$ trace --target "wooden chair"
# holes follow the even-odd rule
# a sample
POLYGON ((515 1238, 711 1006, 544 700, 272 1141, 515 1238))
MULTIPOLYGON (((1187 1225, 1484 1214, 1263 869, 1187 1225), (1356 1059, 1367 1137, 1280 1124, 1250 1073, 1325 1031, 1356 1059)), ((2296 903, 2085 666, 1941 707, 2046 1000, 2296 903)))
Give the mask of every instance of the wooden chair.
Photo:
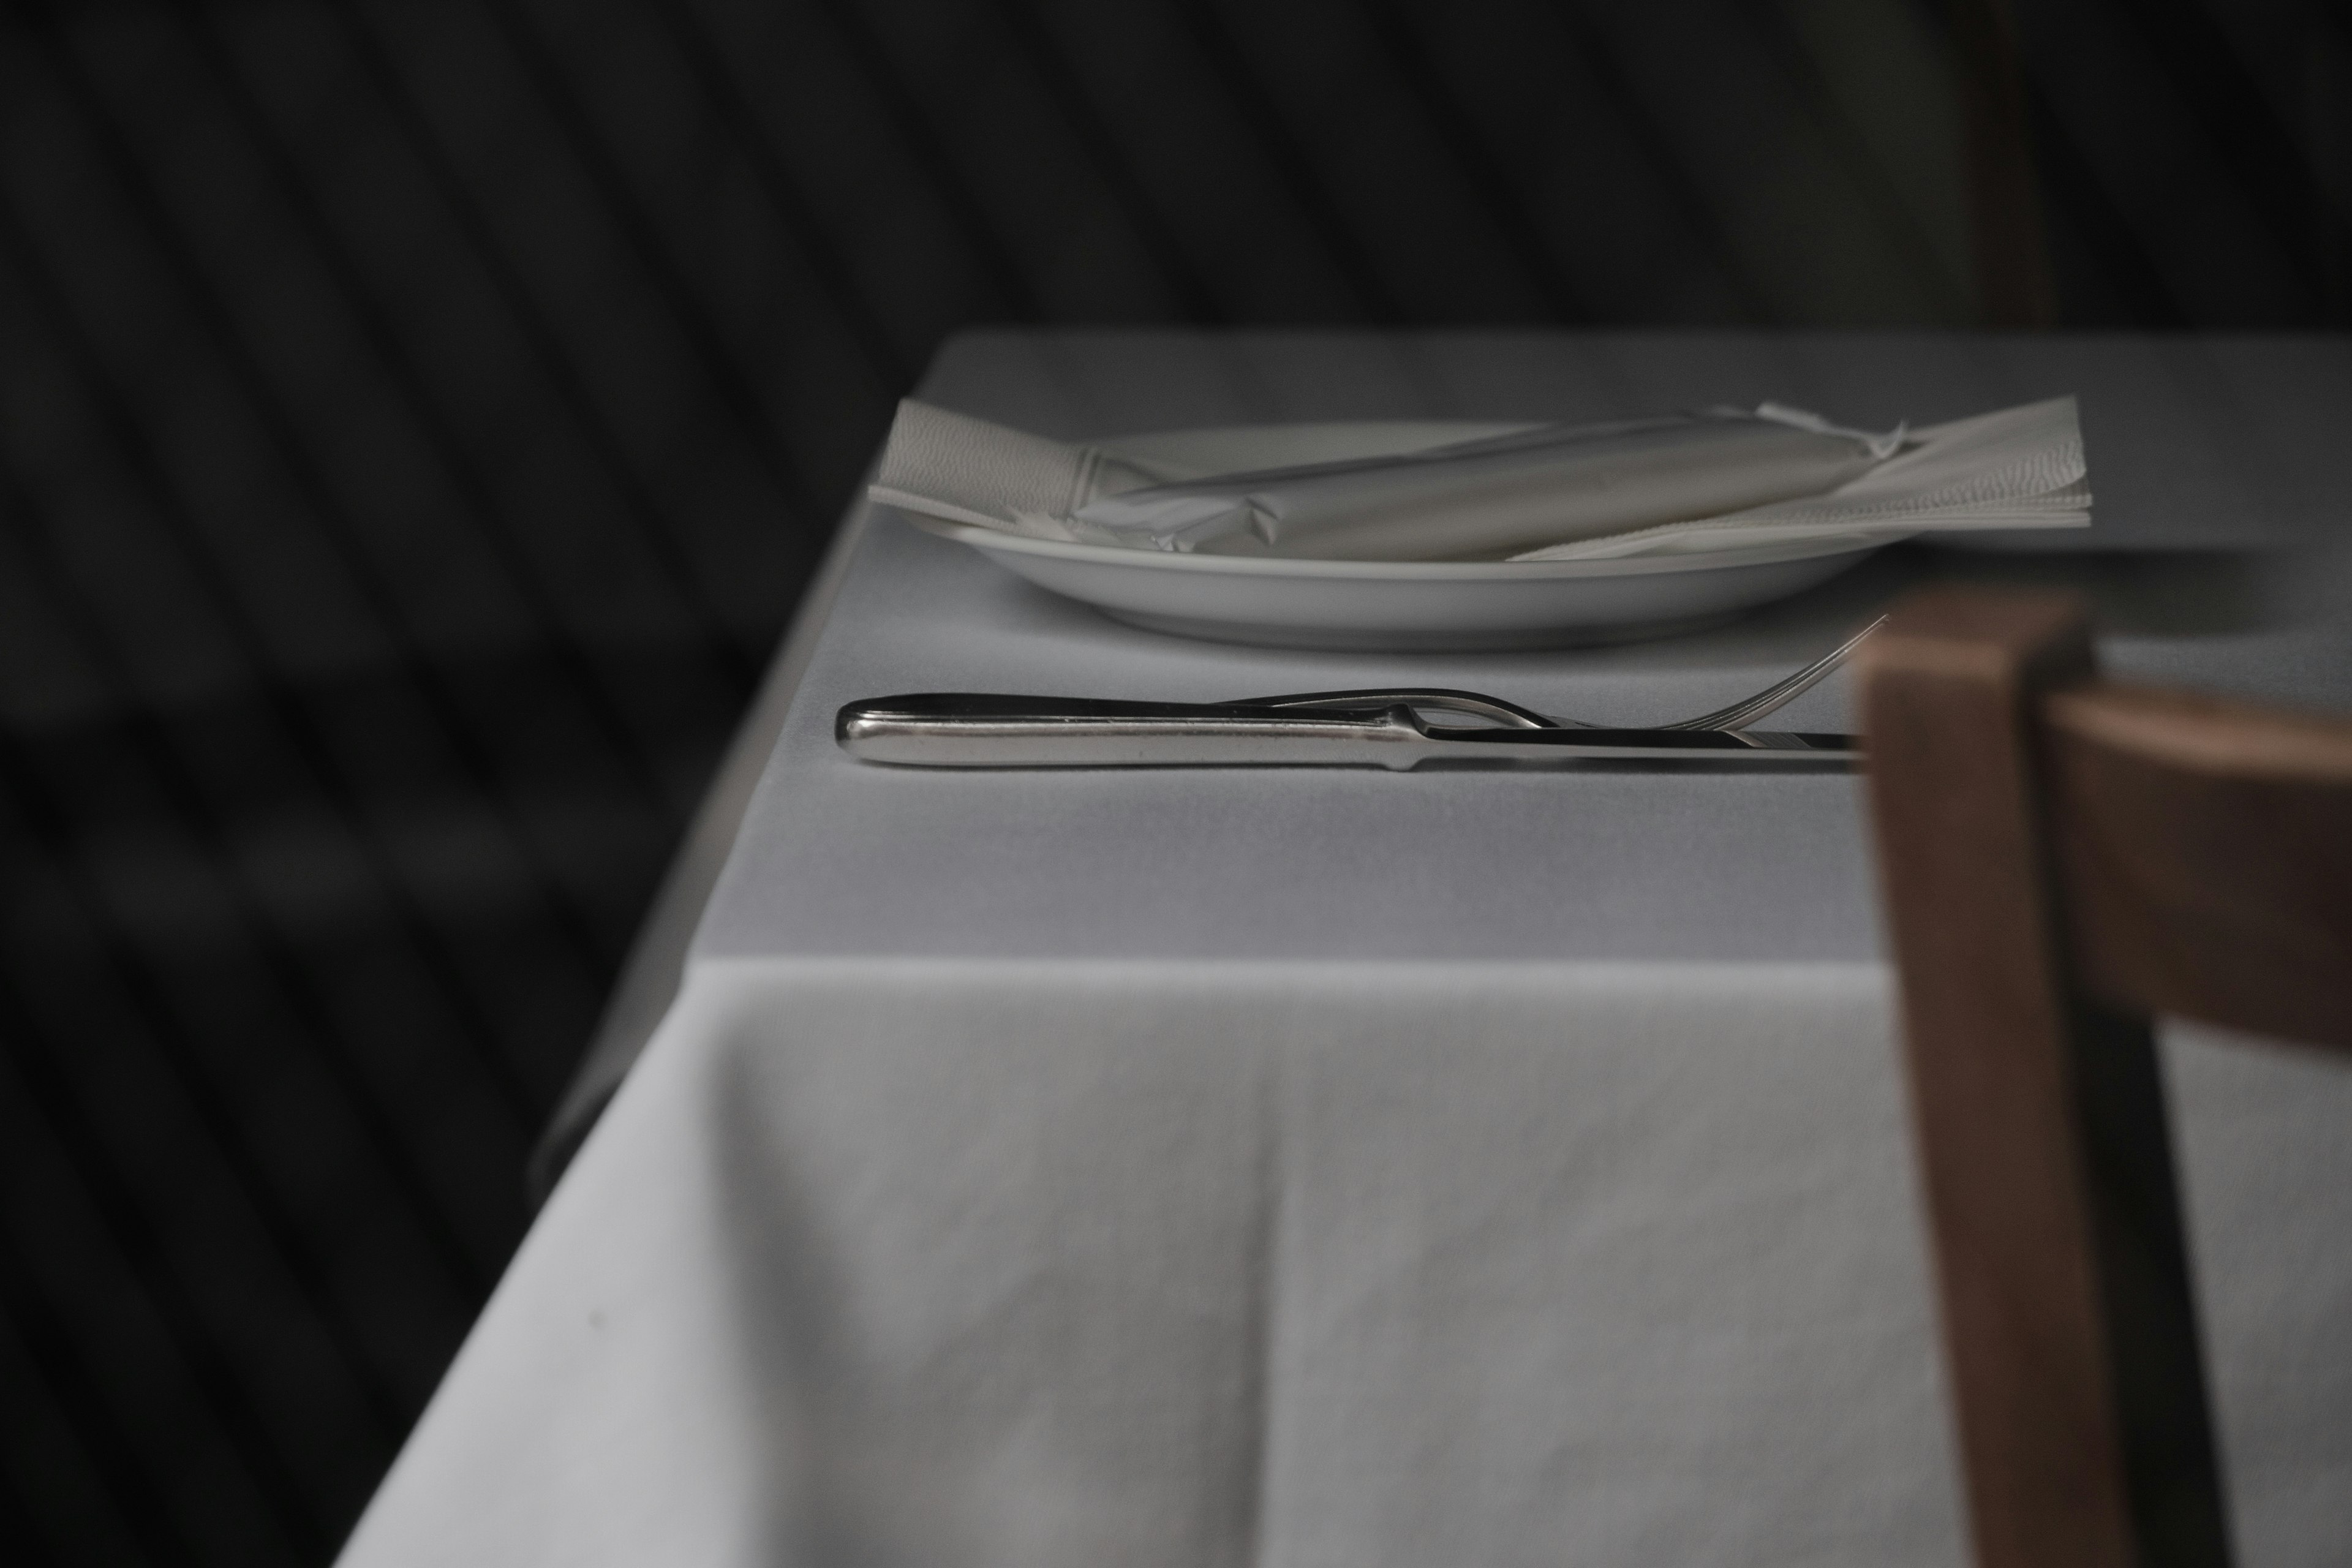
POLYGON ((2228 1562, 2228 1532, 2151 1015, 2178 1016, 2269 1037, 2352 1049, 2352 724, 2098 680, 2082 607, 2066 595, 1941 589, 1905 603, 1864 653, 1863 703, 1882 884, 1902 987, 1906 1055, 1975 1558, 1985 1568, 2096 1568, 2228 1562))

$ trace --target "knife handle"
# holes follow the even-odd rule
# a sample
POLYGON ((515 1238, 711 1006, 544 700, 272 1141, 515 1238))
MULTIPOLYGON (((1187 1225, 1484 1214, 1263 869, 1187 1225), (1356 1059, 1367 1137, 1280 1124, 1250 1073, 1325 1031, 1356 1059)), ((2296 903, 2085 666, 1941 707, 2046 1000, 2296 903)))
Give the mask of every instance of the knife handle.
POLYGON ((1427 734, 1402 706, 1370 712, 934 692, 865 700, 843 707, 835 718, 835 737, 842 749, 861 761, 936 768, 1070 768, 1270 765, 1352 765, 1409 770, 1427 753, 1427 734))

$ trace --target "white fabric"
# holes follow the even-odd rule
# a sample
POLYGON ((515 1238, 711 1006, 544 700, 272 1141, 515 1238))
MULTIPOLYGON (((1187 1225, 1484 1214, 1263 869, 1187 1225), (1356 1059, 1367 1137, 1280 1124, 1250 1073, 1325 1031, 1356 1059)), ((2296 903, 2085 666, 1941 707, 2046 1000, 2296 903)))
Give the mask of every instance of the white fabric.
POLYGON ((1058 966, 706 962, 549 1209, 346 1561, 376 1563, 1148 1564, 1750 1562, 1953 1564, 1954 1514, 1881 974, 1866 965, 1780 973, 1628 967, 1058 966))
POLYGON ((1066 519, 1073 538, 1164 551, 1260 553, 1290 558, 1375 561, 1497 559, 1526 549, 1824 492, 1886 458, 1898 438, 1837 430, 1811 416, 1772 418, 1729 410, 1587 426, 1552 426, 1343 464, 1317 464, 1180 481, 1089 501, 1066 519))
POLYGON ((1612 558, 1854 533, 1949 532, 2011 528, 2090 526, 2092 500, 2075 399, 2070 395, 1914 431, 1910 449, 1826 494, 1782 501, 1722 516, 1681 521, 1529 552, 1517 559, 1541 560, 1612 558))
POLYGON ((1336 459, 1321 450, 1328 426, 1261 427, 1258 459, 1235 471, 1157 465, 1118 453, 1122 443, 1060 443, 910 399, 900 403, 868 499, 918 514, 1042 538, 1139 548, 1344 560, 1597 559, 1844 535, 2088 526, 2092 502, 2075 399, 2069 395, 1926 427, 1873 435, 1768 400, 1751 415, 1727 408, 1642 419, 1530 426, 1465 438, 1457 431, 1409 436, 1402 426, 1369 426, 1375 449, 1336 459))
POLYGON ((910 399, 901 401, 869 491, 872 500, 948 520, 1059 538, 1068 534, 1055 522, 1100 496, 1135 488, 1155 477, 1091 447, 1055 442, 910 399))
MULTIPOLYGON (((707 960, 553 1199, 343 1560, 352 1565, 959 1563, 963 1568, 1461 1563, 1940 1565, 1964 1562, 1883 972, 1874 965, 1154 965, 707 960)), ((2264 1049, 2186 1045, 2172 1053, 2210 1319, 2245 1563, 2339 1562, 2352 1470, 2352 1376, 2334 1352, 2351 1307, 2336 1195, 2352 1180, 2352 1072, 2264 1049)))
MULTIPOLYGON (((1591 720, 1652 721, 1729 701, 1802 662, 1942 557, 1885 559, 1778 611, 1696 638, 1546 655, 1381 658, 1237 649, 1135 633, 1025 588, 970 552, 883 518, 860 539, 701 930, 680 998, 562 1184, 345 1554, 355 1564, 1062 1564, 1942 1563, 1962 1561, 1855 781, 1666 772, 926 774, 861 768, 832 746, 830 714, 853 698, 955 688, 1198 699, 1391 682, 1470 687, 1591 720)), ((1822 407, 1899 400, 1928 416, 2084 386, 2110 556, 2000 567, 2095 594, 2116 669, 2291 701, 2352 708, 2352 583, 2339 522, 2352 458, 2338 443, 2261 444, 2352 417, 2352 354, 2252 343, 1672 336, 1412 341, 1412 377, 1379 340, 977 337, 946 356, 926 395, 1008 422, 1072 433, 1322 417, 1502 417, 1534 405, 1580 416, 1777 390, 1822 407), (1503 387, 1462 402, 1417 387, 1503 387)), ((2352 1072, 2339 1063, 2192 1043, 2172 1048, 2189 1194, 2241 1560, 2255 1568, 2320 1568, 2352 1537, 2352 1072)), ((1836 682, 1789 711, 1792 728, 1843 722, 1836 682)))

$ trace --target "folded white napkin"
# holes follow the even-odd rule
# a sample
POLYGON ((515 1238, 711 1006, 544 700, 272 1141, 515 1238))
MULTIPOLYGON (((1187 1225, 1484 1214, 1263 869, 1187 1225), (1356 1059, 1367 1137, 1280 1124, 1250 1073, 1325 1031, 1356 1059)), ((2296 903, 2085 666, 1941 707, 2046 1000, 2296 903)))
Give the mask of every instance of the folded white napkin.
POLYGON ((1925 531, 2088 526, 2092 502, 2074 396, 2068 396, 1917 429, 1895 457, 1824 494, 1550 546, 1511 557, 1522 561, 1594 559, 1700 551, 1780 541, 1853 535, 1902 536, 1925 531))
POLYGON ((1554 560, 1702 551, 1764 542, 1856 534, 1897 536, 1933 529, 2083 526, 2090 500, 2072 397, 1920 430, 1872 435, 1775 405, 1593 426, 1533 426, 1502 435, 1331 462, 1205 474, 1084 446, 1054 442, 911 401, 902 404, 871 493, 874 500, 933 517, 1037 537, 1154 550, 1359 560, 1554 560))

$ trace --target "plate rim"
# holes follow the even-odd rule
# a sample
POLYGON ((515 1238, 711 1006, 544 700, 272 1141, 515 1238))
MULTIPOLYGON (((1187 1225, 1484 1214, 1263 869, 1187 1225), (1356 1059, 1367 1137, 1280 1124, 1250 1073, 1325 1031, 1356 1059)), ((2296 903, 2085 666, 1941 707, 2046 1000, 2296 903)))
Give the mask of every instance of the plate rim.
POLYGON ((1402 562, 1323 560, 1168 552, 1035 538, 927 516, 874 503, 926 532, 991 553, 1003 552, 1125 570, 1171 572, 1223 576, 1412 583, 1519 582, 1695 573, 1874 551, 1899 542, 1913 535, 1883 533, 1771 542, 1700 553, 1537 562, 1402 562))

